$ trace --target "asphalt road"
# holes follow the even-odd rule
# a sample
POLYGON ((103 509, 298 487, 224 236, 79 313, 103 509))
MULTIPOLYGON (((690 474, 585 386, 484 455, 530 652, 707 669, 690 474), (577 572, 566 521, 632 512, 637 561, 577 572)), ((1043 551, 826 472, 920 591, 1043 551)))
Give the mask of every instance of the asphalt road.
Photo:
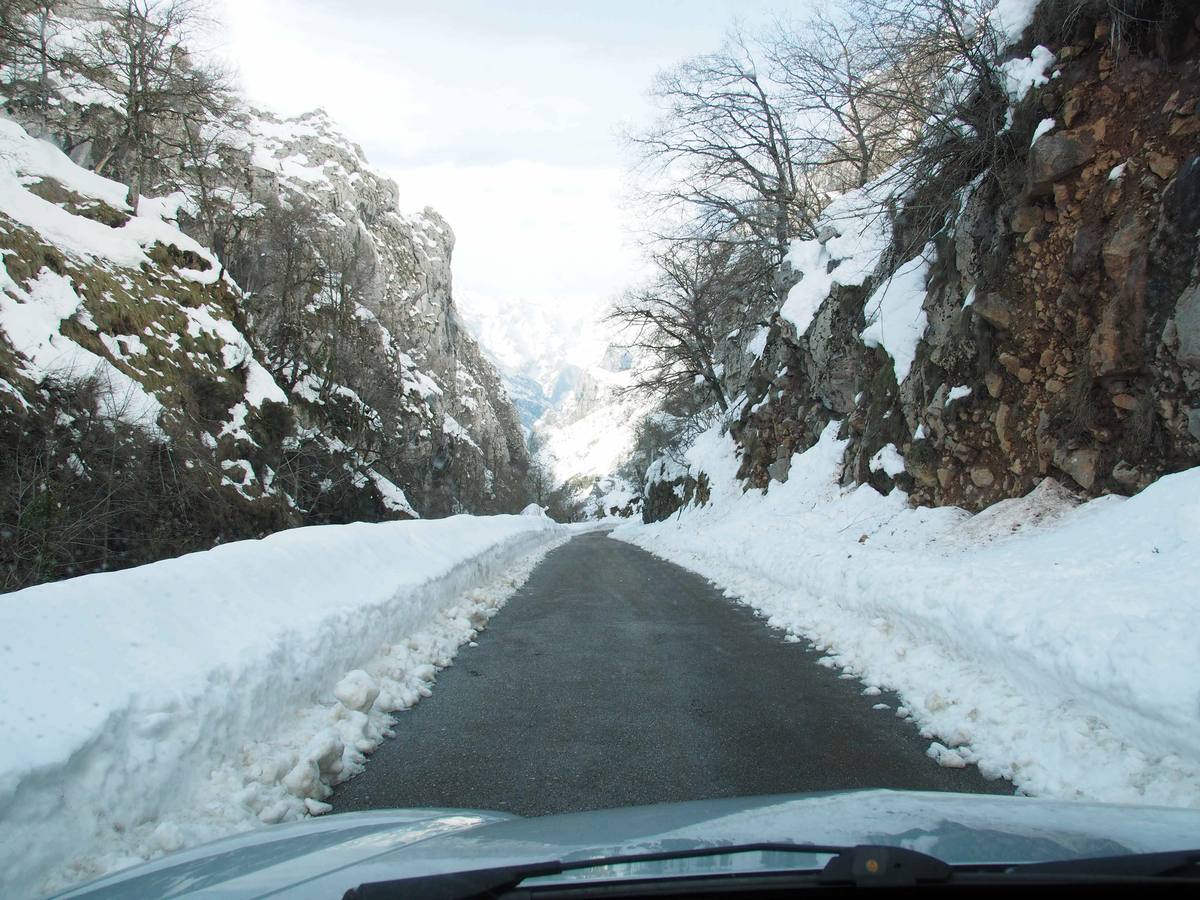
POLYGON ((377 748, 364 773, 339 787, 331 801, 336 811, 425 806, 488 808, 537 815, 668 801, 786 792, 879 787, 1011 794, 1011 784, 984 780, 975 768, 943 769, 924 754, 929 742, 895 714, 896 696, 862 696, 863 684, 816 664, 819 654, 801 643, 787 643, 748 608, 729 601, 700 577, 602 533, 591 532, 551 552, 471 648, 463 647, 453 666, 440 673, 432 697, 397 715, 396 736, 377 748), (893 709, 872 709, 882 701, 893 709))

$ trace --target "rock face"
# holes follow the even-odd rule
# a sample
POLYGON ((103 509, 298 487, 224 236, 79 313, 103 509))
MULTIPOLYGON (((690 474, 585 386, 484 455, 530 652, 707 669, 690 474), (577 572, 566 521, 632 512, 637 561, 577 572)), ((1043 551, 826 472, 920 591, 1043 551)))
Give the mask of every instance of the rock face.
POLYGON ((21 99, 29 84, 6 82, 0 128, 0 498, 2 520, 19 524, 0 535, 0 588, 137 563, 300 524, 521 510, 532 497, 529 454, 517 414, 496 372, 458 318, 452 290, 453 231, 436 212, 400 213, 398 191, 320 111, 288 120, 241 108, 222 122, 212 155, 184 169, 164 160, 161 177, 133 209, 117 170, 111 180, 90 170, 93 155, 122 132, 120 110, 87 107, 96 91, 57 96, 51 114, 33 114, 21 99), (69 159, 21 127, 22 116, 32 130, 75 152, 69 159))
MULTIPOLYGON (((749 485, 764 487, 786 475, 780 461, 811 445, 829 419, 840 419, 850 442, 844 478, 886 490, 897 483, 918 503, 978 508, 1028 492, 1049 474, 1087 495, 1135 492, 1163 474, 1200 464, 1200 271, 1197 254, 1200 219, 1200 31, 1186 16, 1176 22, 1172 56, 1115 52, 1105 36, 1060 47, 1056 77, 1021 101, 1017 123, 1052 115, 1070 128, 1043 136, 1026 152, 1032 127, 1012 137, 1018 152, 1003 168, 984 172, 948 205, 948 225, 930 238, 937 253, 930 266, 922 308, 928 320, 908 376, 897 385, 887 351, 863 345, 864 305, 873 288, 904 259, 885 252, 874 277, 860 287, 836 285, 802 335, 780 316, 774 319, 765 351, 746 379, 747 403, 731 429, 742 450, 741 474, 749 485), (892 477, 867 464, 889 442, 901 450, 907 470, 892 477)), ((893 221, 897 244, 913 245, 902 215, 893 221)))
POLYGON ((455 236, 446 221, 431 208, 414 215, 401 214, 396 183, 372 170, 359 147, 346 139, 322 110, 285 121, 261 111, 251 113, 244 126, 252 141, 250 149, 256 191, 330 213, 352 234, 369 264, 355 299, 379 321, 381 341, 392 343, 411 367, 432 380, 421 393, 425 409, 416 408, 394 430, 389 468, 422 515, 443 515, 460 512, 516 512, 528 502, 529 457, 518 416, 498 375, 460 319, 453 300, 451 263, 455 236))

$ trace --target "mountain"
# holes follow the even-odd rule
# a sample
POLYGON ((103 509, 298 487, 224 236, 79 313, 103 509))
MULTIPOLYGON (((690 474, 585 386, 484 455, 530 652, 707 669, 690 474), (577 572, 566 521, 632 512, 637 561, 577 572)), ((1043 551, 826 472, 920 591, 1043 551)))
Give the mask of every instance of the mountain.
POLYGON ((521 302, 472 298, 463 309, 469 326, 499 370, 522 419, 536 461, 548 474, 550 483, 578 514, 595 515, 610 514, 614 507, 627 513, 638 491, 627 476, 616 473, 633 452, 638 425, 654 404, 646 398, 626 392, 635 360, 631 352, 617 343, 599 314, 592 321, 567 310, 530 305, 521 302))
MULTIPOLYGON (((0 255, 0 436, 4 518, 2 585, 6 588, 98 569, 120 567, 300 524, 521 510, 531 497, 529 454, 517 414, 499 376, 459 318, 452 289, 453 230, 434 210, 403 214, 398 191, 321 110, 289 119, 250 108, 234 95, 214 94, 204 108, 170 110, 136 153, 111 70, 90 71, 70 64, 70 50, 107 21, 89 4, 74 4, 56 20, 54 39, 62 45, 47 78, 21 58, 0 60, 0 255)), ((172 78, 192 72, 186 55, 178 55, 172 78)))

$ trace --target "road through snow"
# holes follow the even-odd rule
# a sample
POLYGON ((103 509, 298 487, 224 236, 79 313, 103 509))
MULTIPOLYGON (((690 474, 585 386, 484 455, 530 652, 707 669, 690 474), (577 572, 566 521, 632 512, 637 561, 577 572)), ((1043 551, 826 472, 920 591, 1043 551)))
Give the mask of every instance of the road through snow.
POLYGON ((399 715, 395 738, 380 745, 362 775, 340 786, 331 801, 336 811, 427 806, 488 808, 537 815, 658 802, 769 793, 876 787, 1011 793, 1009 782, 984 780, 975 768, 945 769, 925 755, 930 742, 894 714, 896 697, 862 695, 863 684, 815 663, 820 654, 799 643, 788 643, 748 608, 731 602, 699 576, 600 532, 583 535, 551 552, 472 648, 463 648, 454 665, 441 673, 432 697, 399 715))

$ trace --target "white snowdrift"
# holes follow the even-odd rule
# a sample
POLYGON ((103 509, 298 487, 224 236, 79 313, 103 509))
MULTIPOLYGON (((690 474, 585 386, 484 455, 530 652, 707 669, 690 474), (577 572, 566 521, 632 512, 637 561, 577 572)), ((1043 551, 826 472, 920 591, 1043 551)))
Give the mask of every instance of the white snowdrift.
POLYGON ((241 829, 325 811, 329 785, 355 774, 390 724, 388 715, 429 694, 429 683, 527 575, 536 555, 570 532, 543 516, 517 515, 301 528, 124 571, 86 576, 0 596, 0 654, 4 672, 0 699, 0 896, 29 896, 241 829))
POLYGON ((929 755, 943 765, 977 764, 984 775, 1010 777, 1024 793, 1054 797, 1200 807, 1200 472, 1199 468, 1163 478, 1133 498, 1107 497, 1076 506, 1065 491, 1048 481, 1024 499, 1002 502, 975 516, 954 508, 911 508, 900 490, 883 497, 868 485, 846 490, 836 485, 843 449, 833 424, 810 451, 794 457, 787 482, 742 494, 731 442, 713 430, 701 436, 688 455, 692 470, 707 472, 714 491, 711 504, 653 526, 623 525, 613 534, 701 573, 763 613, 772 625, 812 640, 830 661, 873 685, 897 690, 925 737, 936 738, 929 755))

